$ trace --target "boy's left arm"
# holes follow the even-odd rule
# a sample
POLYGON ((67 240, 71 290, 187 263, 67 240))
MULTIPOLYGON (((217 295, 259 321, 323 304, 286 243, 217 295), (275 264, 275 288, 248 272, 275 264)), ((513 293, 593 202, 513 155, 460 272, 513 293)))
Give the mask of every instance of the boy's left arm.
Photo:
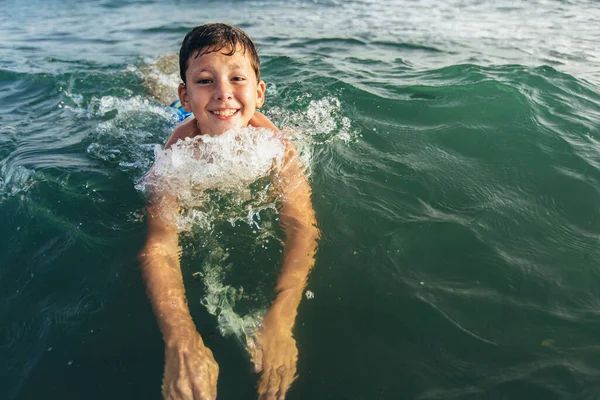
POLYGON ((254 115, 252 117, 249 122, 249 126, 250 125, 254 127, 260 127, 269 129, 278 132, 279 130, 268 117, 258 111, 255 111, 254 115))
POLYGON ((262 372, 258 389, 259 399, 282 400, 295 377, 298 354, 295 340, 292 333, 299 304, 301 300, 308 276, 314 264, 319 232, 316 226, 316 220, 311 201, 311 190, 293 145, 288 141, 283 165, 275 182, 283 198, 280 220, 286 236, 282 269, 277 281, 276 298, 263 320, 263 325, 256 338, 255 348, 250 350, 252 354, 256 372, 262 372))

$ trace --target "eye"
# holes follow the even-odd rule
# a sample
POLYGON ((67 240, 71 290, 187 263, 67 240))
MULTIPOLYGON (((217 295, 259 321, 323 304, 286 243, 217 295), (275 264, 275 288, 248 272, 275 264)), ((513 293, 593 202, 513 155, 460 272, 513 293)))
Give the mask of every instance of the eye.
POLYGON ((246 80, 245 77, 239 76, 237 76, 231 79, 236 82, 241 82, 246 80))
POLYGON ((198 79, 196 82, 201 85, 206 85, 212 83, 212 80, 207 78, 200 78, 202 79, 198 79))

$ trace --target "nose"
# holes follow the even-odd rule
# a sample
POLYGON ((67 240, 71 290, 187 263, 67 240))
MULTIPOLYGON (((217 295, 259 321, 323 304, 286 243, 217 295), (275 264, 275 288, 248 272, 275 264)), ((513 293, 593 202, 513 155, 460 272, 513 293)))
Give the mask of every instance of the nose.
POLYGON ((232 90, 232 86, 228 79, 222 79, 217 81, 215 88, 214 97, 215 100, 225 101, 231 99, 233 96, 232 90))

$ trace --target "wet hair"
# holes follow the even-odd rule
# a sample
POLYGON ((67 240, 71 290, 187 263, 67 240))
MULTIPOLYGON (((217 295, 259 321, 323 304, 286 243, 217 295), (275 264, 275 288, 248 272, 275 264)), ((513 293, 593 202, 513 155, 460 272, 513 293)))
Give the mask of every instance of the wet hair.
POLYGON ((259 82, 260 78, 260 62, 257 51, 257 47, 243 30, 232 25, 221 23, 212 23, 199 26, 192 29, 185 37, 182 43, 179 55, 180 73, 182 81, 186 84, 186 79, 185 75, 188 67, 188 61, 193 56, 196 58, 206 54, 227 50, 223 54, 230 56, 234 55, 237 51, 241 51, 249 57, 251 65, 259 82))

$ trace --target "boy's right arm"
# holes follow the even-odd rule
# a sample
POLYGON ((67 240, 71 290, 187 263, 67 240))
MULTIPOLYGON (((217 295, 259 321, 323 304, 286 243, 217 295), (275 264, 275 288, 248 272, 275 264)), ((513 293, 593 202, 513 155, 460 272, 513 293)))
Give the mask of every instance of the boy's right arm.
POLYGON ((145 244, 139 255, 139 259, 146 290, 165 342, 165 367, 162 392, 165 399, 192 399, 209 400, 216 399, 217 380, 219 369, 210 349, 205 346, 201 337, 196 330, 188 308, 179 260, 178 235, 176 227, 163 221, 161 214, 165 207, 155 200, 148 209, 148 236, 145 244))
POLYGON ((168 149, 179 140, 182 140, 188 137, 192 138, 198 134, 199 134, 195 117, 190 117, 185 120, 174 129, 164 146, 165 149, 168 149))

